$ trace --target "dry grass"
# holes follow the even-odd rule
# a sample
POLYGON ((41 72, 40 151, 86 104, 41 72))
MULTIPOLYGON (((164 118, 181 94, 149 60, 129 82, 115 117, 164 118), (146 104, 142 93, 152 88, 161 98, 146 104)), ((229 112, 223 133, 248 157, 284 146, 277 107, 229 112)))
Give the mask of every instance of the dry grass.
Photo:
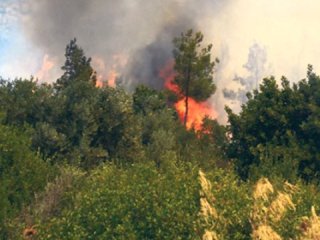
MULTIPOLYGON (((283 191, 276 191, 273 186, 267 178, 263 178, 258 181, 254 187, 253 196, 253 201, 254 199, 250 220, 251 226, 253 230, 251 236, 252 240, 282 240, 281 235, 275 230, 277 225, 281 221, 288 210, 295 210, 296 207, 292 200, 292 195, 298 191, 298 187, 287 182, 284 183, 283 187, 283 191)), ((202 240, 217 240, 224 237, 217 234, 222 232, 217 231, 218 222, 223 218, 219 216, 214 206, 215 199, 212 193, 212 186, 210 182, 202 171, 199 171, 199 180, 201 188, 200 191, 200 215, 202 219, 204 219, 207 227, 202 237, 202 240)), ((303 235, 302 239, 298 237, 294 239, 305 240, 320 240, 320 219, 316 214, 314 208, 312 208, 312 216, 304 221, 303 235)))
POLYGON ((295 206, 291 199, 291 195, 297 191, 297 187, 287 182, 284 183, 284 192, 278 192, 274 199, 274 194, 275 190, 267 178, 261 178, 257 183, 254 190, 253 195, 254 203, 253 208, 251 213, 251 217, 250 221, 253 229, 252 238, 258 240, 275 240, 282 239, 280 235, 270 227, 273 226, 281 220, 288 209, 295 210, 295 206))
POLYGON ((218 240, 218 238, 215 232, 211 231, 206 231, 202 238, 202 240, 218 240))
POLYGON ((267 178, 261 178, 257 183, 254 191, 253 196, 255 200, 261 199, 266 201, 267 199, 268 201, 269 194, 274 192, 273 186, 272 185, 267 178))
POLYGON ((253 207, 251 214, 250 221, 253 229, 257 229, 259 225, 261 225, 266 224, 268 215, 268 207, 265 205, 268 203, 269 199, 269 195, 274 192, 274 189, 272 185, 267 178, 261 178, 256 184, 254 188, 253 197, 254 202, 253 207))
POLYGON ((206 198, 200 198, 200 213, 201 215, 206 221, 208 223, 210 219, 215 219, 219 216, 218 215, 214 207, 210 205, 206 198))
POLYGON ((320 219, 317 215, 314 207, 312 207, 311 210, 311 217, 309 218, 303 218, 303 221, 301 225, 302 231, 302 238, 301 236, 300 240, 320 240, 320 219))
POLYGON ((281 192, 279 192, 278 195, 274 201, 273 201, 268 209, 270 213, 272 219, 277 222, 280 221, 284 214, 288 209, 292 209, 295 210, 295 206, 293 203, 289 194, 281 192))
POLYGON ((61 173, 52 183, 48 183, 46 187, 44 192, 40 195, 36 196, 36 201, 35 205, 36 213, 40 219, 44 220, 55 216, 59 213, 61 206, 61 202, 66 192, 74 187, 74 182, 78 179, 85 175, 84 173, 76 169, 69 167, 60 169, 61 173))
POLYGON ((298 187, 294 185, 293 185, 286 181, 284 184, 284 190, 288 193, 293 194, 297 192, 298 191, 298 187))
POLYGON ((200 217, 204 219, 206 223, 207 227, 202 237, 202 240, 218 240, 217 234, 213 231, 212 232, 214 222, 213 221, 217 219, 218 215, 216 210, 213 205, 214 198, 212 194, 212 187, 210 182, 206 177, 204 173, 200 170, 199 172, 200 192, 200 217), (212 230, 207 230, 210 229, 212 230))
POLYGON ((252 235, 252 239, 255 240, 282 240, 282 239, 270 226, 266 225, 260 225, 258 228, 253 231, 252 235))
POLYGON ((204 173, 200 170, 199 173, 199 180, 201 187, 200 193, 200 197, 205 197, 210 198, 210 200, 214 201, 214 199, 212 195, 212 187, 210 182, 206 177, 204 173))
POLYGON ((18 217, 14 220, 13 225, 18 224, 18 222, 24 222, 27 227, 20 230, 23 232, 19 232, 19 237, 16 235, 17 231, 13 231, 10 233, 13 237, 8 239, 21 239, 21 237, 24 239, 36 239, 37 237, 36 223, 44 222, 51 218, 59 215, 62 210, 64 203, 65 205, 64 199, 67 192, 76 187, 75 183, 84 176, 83 172, 77 169, 70 167, 60 168, 60 175, 52 182, 47 184, 45 191, 35 196, 35 201, 29 206, 23 209, 18 217))
POLYGON ((255 201, 254 206, 253 213, 252 215, 254 220, 260 219, 264 219, 264 223, 266 222, 267 218, 269 218, 276 222, 280 221, 283 216, 284 216, 285 212, 289 209, 295 210, 295 206, 292 201, 291 194, 297 191, 297 187, 287 182, 284 183, 284 188, 286 192, 278 192, 277 197, 270 203, 271 199, 269 194, 274 193, 274 189, 271 183, 266 178, 262 178, 257 182, 253 196, 255 201))

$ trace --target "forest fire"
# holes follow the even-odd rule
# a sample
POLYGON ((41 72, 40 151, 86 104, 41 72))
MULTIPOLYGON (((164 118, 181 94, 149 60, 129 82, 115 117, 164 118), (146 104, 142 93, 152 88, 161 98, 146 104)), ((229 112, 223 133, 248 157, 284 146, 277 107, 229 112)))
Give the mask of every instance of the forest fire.
POLYGON ((51 79, 54 74, 54 67, 57 63, 56 64, 56 59, 51 57, 47 54, 45 54, 43 58, 41 67, 35 75, 40 81, 48 81, 48 79, 51 79))
MULTIPOLYGON (((111 67, 107 67, 103 59, 97 56, 93 57, 93 67, 98 71, 96 87, 102 87, 107 84, 108 86, 115 87, 117 78, 118 78, 119 74, 118 72, 127 64, 127 59, 121 55, 114 55, 113 58, 114 62, 111 67)), ((190 96, 188 103, 189 106, 188 117, 187 119, 186 128, 189 129, 193 128, 198 131, 201 130, 203 118, 207 116, 212 118, 216 118, 217 114, 210 104, 207 102, 198 102, 190 96)), ((175 77, 174 64, 174 60, 170 59, 159 71, 159 77, 164 80, 164 87, 178 95, 179 99, 174 105, 174 106, 182 123, 183 122, 186 109, 185 108, 185 98, 181 95, 179 87, 172 83, 175 77)))
MULTIPOLYGON (((202 125, 202 121, 205 116, 213 117, 216 116, 216 115, 212 108, 210 108, 209 104, 206 102, 200 103, 196 102, 193 98, 189 98, 189 110, 188 119, 186 125, 187 128, 189 129, 193 127, 196 131, 201 130, 202 125)), ((183 122, 185 111, 185 99, 182 99, 175 104, 175 107, 179 115, 179 117, 183 122)))
POLYGON ((119 76, 119 73, 122 68, 127 64, 127 58, 122 55, 118 54, 120 55, 115 55, 112 57, 113 63, 110 67, 107 67, 103 59, 102 58, 97 56, 93 57, 92 62, 94 69, 96 69, 98 73, 97 76, 97 81, 96 86, 99 87, 103 87, 106 83, 108 86, 115 87, 116 85, 116 81, 119 76))
MULTIPOLYGON (((203 118, 207 116, 212 118, 216 118, 217 114, 210 104, 207 102, 196 102, 193 98, 189 97, 189 111, 186 126, 188 130, 193 127, 196 131, 201 130, 203 118)), ((174 60, 169 60, 166 64, 159 72, 159 76, 164 80, 164 84, 165 88, 179 95, 180 95, 179 87, 173 83, 175 75, 174 68, 174 60)), ((185 99, 183 96, 179 101, 174 104, 175 107, 181 121, 183 122, 186 109, 185 108, 185 99)))

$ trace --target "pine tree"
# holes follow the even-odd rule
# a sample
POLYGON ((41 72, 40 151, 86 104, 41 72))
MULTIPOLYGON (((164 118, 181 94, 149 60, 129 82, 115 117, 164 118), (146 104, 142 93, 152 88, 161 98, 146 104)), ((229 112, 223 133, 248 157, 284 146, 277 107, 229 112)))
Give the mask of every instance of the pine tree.
POLYGON ((203 39, 203 35, 201 32, 193 33, 193 30, 190 30, 185 33, 182 33, 180 37, 174 39, 174 49, 173 51, 175 62, 174 68, 176 72, 176 76, 172 83, 177 85, 180 91, 179 93, 185 100, 185 108, 184 125, 186 125, 188 116, 188 105, 190 97, 199 102, 205 101, 207 99, 215 92, 216 88, 215 84, 213 82, 213 69, 218 60, 211 61, 211 54, 212 44, 200 49, 203 39))
POLYGON ((72 83, 80 81, 86 81, 92 83, 94 86, 96 83, 96 74, 90 64, 91 62, 91 58, 87 58, 84 54, 83 49, 78 46, 75 38, 67 45, 65 54, 66 60, 64 66, 61 68, 65 73, 59 78, 55 84, 55 87, 58 91, 64 89, 72 83))

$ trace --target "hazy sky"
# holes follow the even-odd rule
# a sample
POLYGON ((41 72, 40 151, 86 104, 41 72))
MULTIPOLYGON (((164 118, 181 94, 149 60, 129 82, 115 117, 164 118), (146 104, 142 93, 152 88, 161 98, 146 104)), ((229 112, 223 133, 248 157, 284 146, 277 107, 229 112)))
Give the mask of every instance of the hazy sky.
POLYGON ((0 76, 5 78, 24 77, 36 75, 44 81, 53 81, 59 74, 59 68, 63 63, 63 55, 65 46, 71 38, 76 37, 88 56, 96 57, 105 68, 112 68, 115 54, 124 54, 128 58, 135 56, 135 52, 153 42, 168 28, 172 34, 180 34, 174 32, 178 27, 170 29, 170 25, 183 26, 189 24, 204 32, 206 40, 214 44, 213 54, 221 60, 216 79, 220 91, 212 101, 216 103, 218 108, 223 108, 221 90, 225 88, 235 89, 243 87, 234 81, 235 76, 251 80, 244 84, 249 89, 254 83, 256 77, 261 78, 265 76, 274 75, 279 79, 283 74, 293 81, 297 81, 305 76, 307 64, 312 63, 316 71, 320 68, 319 58, 320 54, 320 32, 318 26, 320 19, 320 1, 309 0, 159 0, 24 0, 0 0, 0 76))

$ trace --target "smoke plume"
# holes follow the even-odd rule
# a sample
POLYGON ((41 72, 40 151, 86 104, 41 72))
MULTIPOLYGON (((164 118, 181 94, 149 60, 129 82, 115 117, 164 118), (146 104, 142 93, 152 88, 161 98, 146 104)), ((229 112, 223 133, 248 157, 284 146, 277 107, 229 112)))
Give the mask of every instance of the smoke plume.
POLYGON ((53 76, 44 71, 48 69, 58 74, 57 69, 64 61, 63 57, 65 46, 72 38, 76 37, 80 46, 85 50, 87 56, 91 56, 93 65, 98 73, 98 80, 105 81, 112 85, 117 81, 129 91, 133 90, 138 84, 145 84, 159 90, 164 87, 164 79, 158 76, 162 68, 172 59, 173 39, 190 28, 204 32, 207 43, 213 42, 212 35, 208 19, 221 13, 230 1, 208 0, 160 0, 154 1, 132 0, 95 0, 91 1, 83 0, 43 0, 39 2, 30 1, 28 17, 24 19, 25 33, 35 46, 39 47, 46 53, 38 77, 53 76), (118 63, 116 59, 121 59, 125 64, 118 63), (51 67, 54 62, 55 68, 51 67))
POLYGON ((232 79, 236 83, 237 90, 224 88, 223 93, 225 98, 235 101, 237 101, 241 104, 244 104, 247 100, 246 94, 254 89, 258 89, 261 80, 269 75, 271 71, 271 65, 267 66, 267 56, 266 49, 256 43, 250 47, 248 57, 247 63, 242 66, 248 72, 247 76, 241 76, 237 75, 232 79))
POLYGON ((113 65, 113 56, 121 55, 128 59, 128 63, 121 75, 122 82, 127 88, 131 88, 140 83, 144 83, 156 88, 162 88, 162 83, 157 80, 157 72, 171 56, 173 38, 189 28, 194 28, 198 30, 205 30, 205 18, 214 15, 214 13, 222 10, 227 1, 222 4, 220 0, 169 0, 153 1, 131 0, 96 0, 92 1, 82 0, 44 0, 31 3, 29 16, 25 21, 25 32, 36 46, 41 47, 49 57, 58 57, 58 61, 63 63, 63 52, 67 43, 74 37, 76 37, 88 56, 95 57, 103 60, 107 69, 113 65))
MULTIPOLYGON (((317 30, 320 17, 318 13, 320 2, 312 0, 284 0, 280 2, 276 0, 154 0, 43 0, 39 1, 29 0, 3 0, 7 1, 25 1, 28 6, 28 13, 22 20, 24 35, 33 45, 36 49, 41 49, 43 56, 43 64, 39 64, 39 68, 45 70, 48 62, 54 62, 54 66, 49 70, 56 73, 56 78, 60 74, 57 70, 64 62, 64 50, 67 43, 76 36, 80 46, 84 49, 87 56, 93 57, 94 66, 98 73, 100 78, 112 83, 116 79, 120 79, 122 84, 131 91, 138 83, 144 83, 155 88, 161 88, 164 84, 158 76, 159 71, 171 57, 172 39, 187 29, 192 28, 203 32, 207 43, 213 43, 213 57, 217 57, 221 60, 215 75, 218 91, 210 100, 215 109, 219 112, 220 119, 225 120, 224 113, 224 104, 237 108, 239 102, 243 102, 243 92, 256 87, 257 82, 267 74, 275 75, 277 79, 284 75, 295 82, 305 76, 307 63, 314 64, 314 70, 318 70, 319 43, 320 35, 317 30), (249 48, 253 55, 247 60, 249 48), (230 90, 228 99, 224 97, 229 93, 222 89, 230 90), (272 64, 272 71, 268 69, 268 63, 272 64), (241 77, 238 81, 234 81, 236 75, 241 77), (262 59, 268 55, 268 61, 262 59), (255 57, 255 53, 261 54, 255 57), (238 102, 237 106, 232 102, 238 102)), ((51 76, 54 74, 42 74, 42 76, 51 76)), ((56 79, 43 79, 50 82, 56 79)))

